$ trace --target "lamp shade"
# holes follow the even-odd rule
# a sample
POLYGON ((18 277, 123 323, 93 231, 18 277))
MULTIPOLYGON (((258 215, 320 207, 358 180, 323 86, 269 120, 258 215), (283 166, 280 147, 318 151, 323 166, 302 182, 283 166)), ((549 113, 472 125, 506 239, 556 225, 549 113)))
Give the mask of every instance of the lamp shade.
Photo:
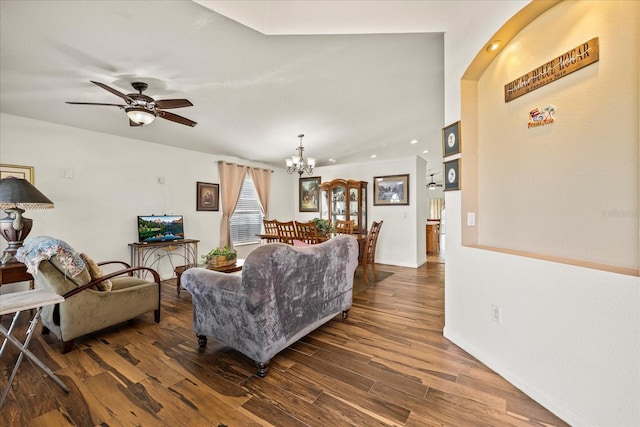
POLYGON ((21 178, 8 177, 0 180, 0 209, 45 209, 54 207, 54 203, 26 180, 21 178))
POLYGON ((144 125, 153 122, 156 116, 151 112, 143 108, 139 107, 125 108, 126 113, 131 120, 136 123, 144 125))

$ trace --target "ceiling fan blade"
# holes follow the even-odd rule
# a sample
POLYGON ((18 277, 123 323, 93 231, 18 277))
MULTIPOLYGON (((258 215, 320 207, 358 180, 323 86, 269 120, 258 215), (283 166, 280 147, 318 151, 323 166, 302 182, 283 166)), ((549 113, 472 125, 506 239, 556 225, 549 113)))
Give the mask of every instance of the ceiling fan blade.
POLYGON ((159 100, 155 101, 156 107, 162 109, 169 109, 187 107, 194 106, 189 100, 185 99, 169 99, 167 100, 159 100))
POLYGON ((80 102, 70 102, 68 101, 65 103, 69 104, 82 105, 88 105, 107 106, 114 106, 122 108, 126 107, 127 105, 116 104, 100 103, 80 102))
POLYGON ((130 103, 134 102, 134 99, 125 94, 122 93, 102 83, 94 81, 90 81, 100 87, 106 90, 123 99, 128 103, 130 103))
POLYGON ((173 113, 157 110, 157 115, 162 118, 178 123, 189 126, 193 127, 198 123, 196 122, 191 120, 173 113))
POLYGON ((135 122, 130 119, 129 118, 129 123, 131 127, 138 127, 142 126, 142 124, 135 122))

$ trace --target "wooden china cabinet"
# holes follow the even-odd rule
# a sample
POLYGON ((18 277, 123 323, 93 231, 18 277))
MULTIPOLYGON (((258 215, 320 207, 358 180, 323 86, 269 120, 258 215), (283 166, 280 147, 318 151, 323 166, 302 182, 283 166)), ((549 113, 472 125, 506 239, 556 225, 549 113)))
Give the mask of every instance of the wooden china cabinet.
POLYGON ((354 234, 367 234, 367 182, 341 179, 335 179, 332 181, 323 183, 319 185, 320 193, 320 218, 329 220, 334 224, 339 220, 354 220, 354 234))

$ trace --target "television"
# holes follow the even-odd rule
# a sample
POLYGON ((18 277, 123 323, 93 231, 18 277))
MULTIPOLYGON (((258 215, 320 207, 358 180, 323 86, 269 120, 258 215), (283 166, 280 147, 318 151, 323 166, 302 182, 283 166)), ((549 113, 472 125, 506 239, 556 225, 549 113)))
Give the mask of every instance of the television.
POLYGON ((184 239, 183 215, 149 215, 147 216, 138 216, 138 238, 141 243, 161 242, 179 240, 184 239))

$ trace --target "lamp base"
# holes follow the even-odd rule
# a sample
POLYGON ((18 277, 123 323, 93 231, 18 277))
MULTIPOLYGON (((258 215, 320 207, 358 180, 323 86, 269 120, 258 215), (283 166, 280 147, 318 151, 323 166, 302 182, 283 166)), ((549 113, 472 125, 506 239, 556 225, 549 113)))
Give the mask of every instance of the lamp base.
POLYGON ((0 263, 2 265, 10 264, 19 262, 15 257, 16 252, 23 244, 23 242, 30 233, 33 223, 32 219, 21 217, 24 210, 20 209, 6 209, 7 217, 0 219, 0 233, 4 239, 8 242, 8 246, 3 253, 0 263))

